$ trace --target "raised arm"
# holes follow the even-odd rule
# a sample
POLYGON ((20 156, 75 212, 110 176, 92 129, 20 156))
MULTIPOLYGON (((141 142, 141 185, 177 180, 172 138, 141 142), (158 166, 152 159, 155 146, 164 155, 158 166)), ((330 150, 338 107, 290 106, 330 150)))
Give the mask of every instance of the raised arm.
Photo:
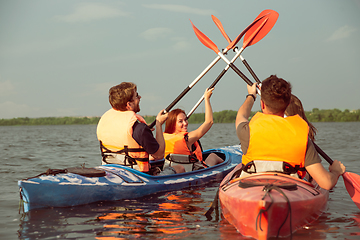
POLYGON ((205 120, 203 124, 197 129, 193 131, 188 134, 189 139, 188 140, 188 144, 191 145, 201 138, 203 136, 209 131, 213 124, 213 113, 210 101, 210 98, 214 89, 215 88, 210 88, 212 89, 206 89, 205 94, 204 92, 205 106, 205 120))
POLYGON ((243 122, 247 122, 249 117, 250 117, 251 110, 256 99, 256 91, 257 84, 255 83, 251 86, 247 85, 248 93, 249 94, 246 98, 244 102, 239 109, 236 118, 235 127, 237 128, 239 124, 243 122), (250 96, 253 95, 254 97, 250 96), (255 96, 255 100, 254 98, 255 96))
POLYGON ((151 154, 151 157, 156 160, 164 158, 165 146, 165 142, 162 130, 162 125, 166 120, 168 116, 168 113, 164 114, 163 115, 164 110, 161 110, 158 114, 156 118, 156 129, 155 138, 157 141, 159 145, 159 147, 158 151, 153 154, 151 154))

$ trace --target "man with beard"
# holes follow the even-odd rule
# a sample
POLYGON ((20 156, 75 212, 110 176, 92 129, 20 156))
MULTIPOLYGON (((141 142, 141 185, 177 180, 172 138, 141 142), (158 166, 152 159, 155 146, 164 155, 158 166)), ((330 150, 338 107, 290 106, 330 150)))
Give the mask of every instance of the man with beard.
MULTIPOLYGON (((158 160, 164 158, 165 143, 162 131, 162 124, 166 121, 168 114, 163 114, 164 110, 161 110, 156 117, 156 136, 154 137, 150 129, 143 118, 137 114, 140 110, 139 104, 141 97, 137 92, 137 88, 136 84, 129 82, 123 82, 109 89, 109 101, 112 107, 111 109, 104 113, 99 122, 97 128, 97 135, 100 145, 102 156, 102 164, 109 164, 114 163, 133 167, 142 172, 153 174, 149 160, 158 160)), ((182 172, 183 169, 177 169, 174 167, 162 172, 161 175, 165 175, 182 172)))

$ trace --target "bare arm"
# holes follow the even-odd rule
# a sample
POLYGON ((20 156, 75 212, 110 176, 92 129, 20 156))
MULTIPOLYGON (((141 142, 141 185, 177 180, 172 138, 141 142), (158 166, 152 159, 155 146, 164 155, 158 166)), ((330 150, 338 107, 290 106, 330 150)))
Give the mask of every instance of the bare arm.
POLYGON ((306 167, 306 169, 308 172, 319 185, 321 188, 329 190, 333 188, 336 184, 340 175, 344 173, 346 169, 344 165, 339 161, 338 160, 334 160, 333 164, 329 167, 329 171, 326 170, 321 163, 316 163, 306 167))
POLYGON ((166 120, 168 116, 168 113, 164 114, 163 115, 164 110, 161 110, 157 116, 156 119, 156 134, 155 138, 157 141, 159 145, 159 149, 153 154, 151 154, 151 160, 156 160, 164 158, 165 146, 165 142, 162 130, 162 125, 166 120))
POLYGON ((210 102, 210 98, 214 89, 214 88, 210 89, 206 89, 205 94, 204 92, 205 104, 205 120, 203 124, 197 129, 193 131, 188 134, 188 141, 189 147, 203 136, 209 131, 213 124, 213 113, 212 108, 210 102))
MULTIPOLYGON (((243 122, 247 122, 249 117, 250 117, 251 110, 255 101, 254 101, 253 97, 250 96, 246 98, 245 101, 239 109, 236 118, 235 127, 237 128, 239 124, 243 122)), ((255 83, 251 86, 247 85, 248 93, 251 94, 253 94, 256 98, 256 90, 257 84, 255 83)))

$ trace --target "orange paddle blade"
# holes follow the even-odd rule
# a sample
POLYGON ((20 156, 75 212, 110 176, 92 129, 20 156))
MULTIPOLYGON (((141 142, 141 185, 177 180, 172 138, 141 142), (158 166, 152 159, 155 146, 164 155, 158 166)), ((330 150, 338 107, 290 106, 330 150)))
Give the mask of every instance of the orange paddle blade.
POLYGON ((222 24, 218 18, 217 18, 213 15, 211 15, 212 18, 214 22, 221 32, 222 34, 228 42, 229 43, 231 43, 231 39, 229 37, 226 33, 222 25, 222 24))
POLYGON ((230 44, 227 48, 227 49, 231 49, 235 47, 235 46, 245 33, 248 36, 246 42, 247 43, 243 45, 243 49, 244 48, 257 42, 263 38, 271 29, 274 25, 278 17, 278 13, 272 10, 263 10, 250 25, 240 33, 236 39, 232 42, 228 35, 226 33, 220 20, 213 15, 212 14, 212 18, 214 22, 221 32, 222 34, 230 44), (265 23, 259 20, 264 19, 266 18, 270 18, 271 20, 268 25, 267 23, 266 29, 262 30, 264 32, 260 35, 261 34, 253 34, 255 30, 257 32, 262 28, 259 28, 259 25, 263 25, 265 23), (255 40, 256 37, 256 42, 255 40))
MULTIPOLYGON (((254 25, 259 22, 259 21, 265 17, 265 15, 258 17, 247 27, 231 42, 227 48, 227 49, 231 49, 235 47, 235 46, 239 41, 242 37, 242 36, 252 29, 253 29, 254 25)), ((250 31, 253 32, 253 31, 254 30, 250 31)))
POLYGON ((268 18, 268 19, 266 23, 261 29, 255 37, 249 41, 249 40, 252 36, 253 32, 257 30, 259 26, 264 22, 260 21, 257 21, 252 27, 252 28, 247 31, 244 37, 244 42, 249 42, 246 46, 251 46, 259 41, 268 34, 268 32, 272 29, 275 24, 277 20, 279 15, 276 11, 268 9, 261 12, 257 18, 264 17, 268 18))
POLYGON ((349 194, 353 201, 360 210, 360 176, 354 173, 348 172, 346 172, 342 175, 344 180, 345 186, 349 194))
POLYGON ((259 26, 258 27, 246 40, 244 37, 243 47, 241 47, 245 49, 247 46, 251 45, 250 44, 261 30, 267 22, 270 19, 267 17, 265 18, 263 18, 265 19, 258 22, 261 22, 261 25, 259 26))
POLYGON ((215 44, 204 34, 198 29, 195 26, 190 20, 191 23, 194 31, 199 40, 207 47, 211 49, 217 54, 220 52, 215 44))

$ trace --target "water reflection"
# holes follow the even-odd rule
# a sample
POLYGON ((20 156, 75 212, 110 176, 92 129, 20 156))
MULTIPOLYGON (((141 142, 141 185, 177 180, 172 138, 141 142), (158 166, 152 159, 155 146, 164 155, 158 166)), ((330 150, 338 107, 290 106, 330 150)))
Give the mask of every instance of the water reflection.
POLYGON ((204 212, 206 211, 204 206, 208 204, 197 189, 172 192, 164 195, 154 195, 148 198, 144 198, 132 200, 92 204, 70 208, 43 209, 32 211, 23 215, 18 233, 20 239, 51 238, 80 238, 92 236, 98 239, 112 239, 108 237, 119 239, 140 238, 146 237, 166 239, 177 239, 186 237, 199 231, 201 232, 201 222, 205 221, 204 212))
MULTIPOLYGON (((1 127, 3 137, 10 144, 2 145, 4 161, 11 159, 8 163, 4 163, 1 174, 3 186, 1 206, 3 211, 1 239, 14 239, 14 232, 18 232, 19 239, 95 239, 194 239, 250 239, 240 235, 232 225, 221 217, 217 221, 213 212, 213 221, 207 221, 204 215, 214 198, 217 189, 218 183, 211 184, 203 188, 173 192, 163 195, 155 195, 143 199, 92 204, 70 208, 50 209, 37 210, 23 215, 19 222, 12 219, 19 219, 18 204, 19 196, 16 181, 28 176, 33 172, 40 173, 50 167, 55 168, 65 168, 72 164, 77 165, 85 162, 89 166, 97 166, 99 162, 98 143, 94 139, 95 126, 59 126, 43 127, 1 127), (28 141, 26 146, 17 143, 25 137, 24 132, 34 128, 31 138, 39 141, 28 141), (57 142, 64 131, 64 137, 69 136, 66 141, 74 143, 70 146, 59 147, 62 140, 57 142), (86 133, 86 137, 80 137, 86 133), (83 139, 81 143, 77 139, 83 139)), ((293 235, 293 239, 360 239, 360 212, 347 193, 341 177, 339 183, 330 194, 329 209, 318 220, 304 228, 299 230, 293 235)), ((335 159, 343 160, 351 171, 360 174, 360 165, 358 164, 360 127, 359 123, 319 123, 315 126, 319 129, 318 139, 319 144, 328 155, 335 159), (349 136, 345 134, 343 137, 350 140, 339 140, 339 134, 331 131, 345 132, 346 128, 350 129, 349 136)), ((205 148, 218 147, 238 143, 233 124, 213 124, 212 133, 206 134, 202 143, 205 148)))
MULTIPOLYGON (((218 185, 214 184, 205 188, 198 188, 191 190, 185 190, 156 195, 140 199, 101 203, 97 203, 69 208, 44 209, 33 211, 22 215, 19 232, 19 239, 51 239, 55 238, 66 239, 77 239, 86 238, 102 240, 118 239, 182 239, 202 237, 208 239, 251 239, 241 235, 220 214, 220 218, 207 221, 204 214, 210 205, 218 185)), ((347 239, 358 239, 360 235, 360 213, 345 216, 341 214, 326 212, 316 221, 299 230, 291 238, 295 240, 307 238, 314 239, 326 239, 330 236, 343 239, 345 235, 347 239)))
POLYGON ((168 193, 161 197, 161 201, 157 205, 156 207, 154 203, 152 208, 142 206, 141 208, 133 209, 125 209, 117 207, 114 208, 110 211, 96 218, 99 222, 104 224, 104 228, 102 232, 97 234, 97 239, 108 239, 108 235, 113 237, 130 236, 136 238, 151 234, 152 235, 161 235, 161 239, 174 239, 179 237, 183 238, 187 235, 186 232, 195 228, 194 223, 200 221, 198 214, 203 212, 205 210, 196 205, 205 201, 201 198, 201 194, 195 191, 178 191, 174 193, 168 193), (191 223, 190 227, 188 223, 191 223))

